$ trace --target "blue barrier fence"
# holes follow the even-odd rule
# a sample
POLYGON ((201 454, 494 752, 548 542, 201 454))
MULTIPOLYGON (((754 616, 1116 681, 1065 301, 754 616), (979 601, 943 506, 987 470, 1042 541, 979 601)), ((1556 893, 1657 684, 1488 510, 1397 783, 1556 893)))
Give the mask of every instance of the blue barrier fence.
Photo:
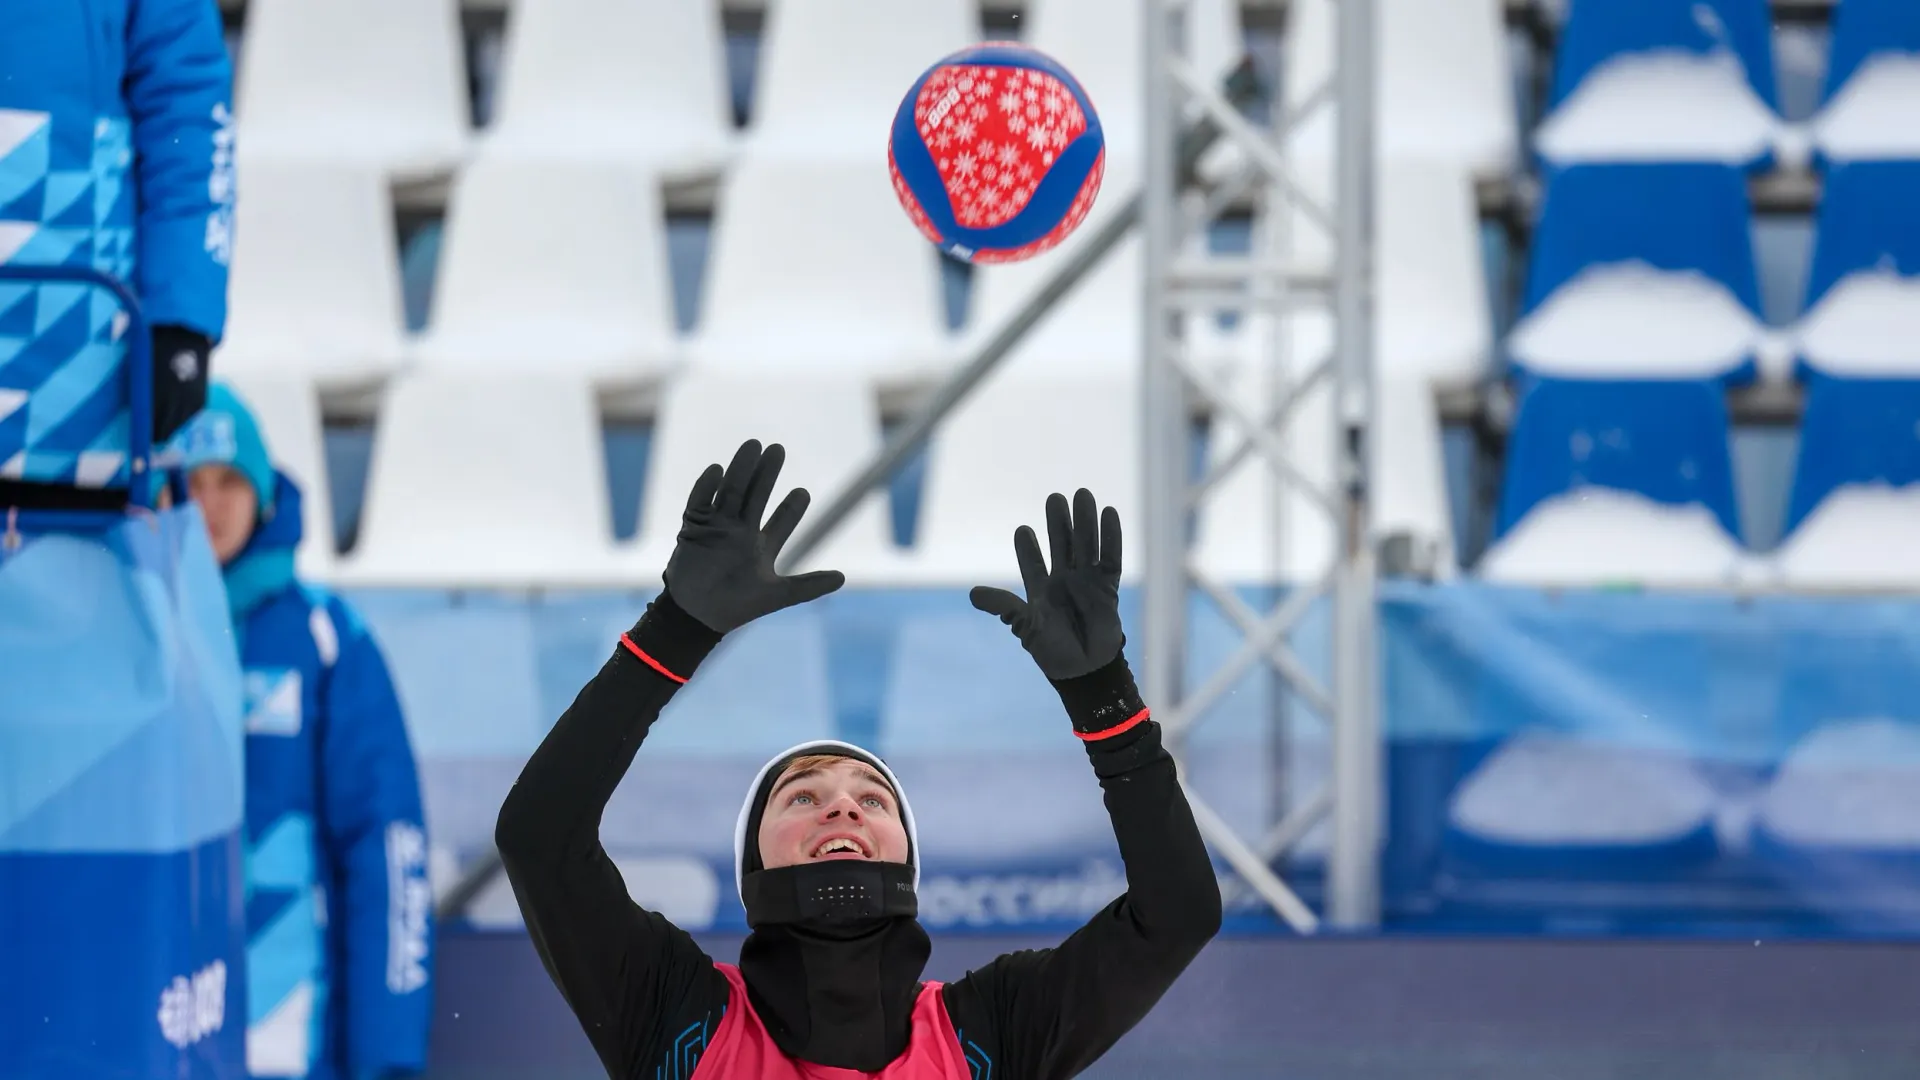
MULTIPOLYGON (((1908 935, 1920 930, 1920 602, 1541 592, 1467 584, 1387 586, 1382 597, 1383 685, 1390 799, 1386 880, 1390 926, 1504 932, 1908 935)), ((994 933, 1069 929, 1121 889, 1120 868, 1096 786, 1051 692, 1002 626, 968 607, 962 589, 842 593, 752 627, 713 657, 656 728, 605 818, 606 841, 644 897, 697 928, 739 928, 729 862, 732 817, 754 769, 771 753, 809 735, 839 735, 876 747, 896 765, 923 826, 925 919, 938 931, 994 933)), ((549 596, 376 592, 356 595, 392 658, 426 777, 431 825, 444 860, 480 850, 519 764, 643 606, 645 594, 549 596)), ((1187 744, 1187 776, 1228 819, 1250 834, 1310 795, 1329 770, 1325 723, 1256 670, 1202 720, 1187 744)), ((1196 666, 1211 664, 1238 643, 1226 621, 1197 598, 1191 649, 1196 666)), ((1245 932, 1280 932, 1255 899, 1229 880, 1230 926, 1245 932)), ((1325 612, 1315 612, 1295 638, 1310 666, 1327 664, 1325 612)), ((1312 898, 1324 835, 1313 835, 1287 870, 1312 898)))

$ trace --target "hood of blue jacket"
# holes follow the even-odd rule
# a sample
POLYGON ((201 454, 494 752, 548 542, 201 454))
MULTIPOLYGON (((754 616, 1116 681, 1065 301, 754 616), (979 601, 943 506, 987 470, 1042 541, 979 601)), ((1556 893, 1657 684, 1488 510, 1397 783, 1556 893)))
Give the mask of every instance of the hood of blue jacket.
POLYGON ((297 484, 284 474, 275 470, 273 497, 262 500, 262 516, 247 544, 223 569, 230 608, 236 627, 262 605, 295 584, 295 554, 303 536, 301 494, 297 484))

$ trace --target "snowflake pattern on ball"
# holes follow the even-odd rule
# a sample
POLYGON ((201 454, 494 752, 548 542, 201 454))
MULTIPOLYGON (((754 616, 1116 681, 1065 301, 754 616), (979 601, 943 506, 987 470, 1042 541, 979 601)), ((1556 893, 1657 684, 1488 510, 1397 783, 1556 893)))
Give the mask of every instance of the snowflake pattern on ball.
POLYGON ((957 223, 968 228, 991 228, 1009 221, 1025 207, 1060 151, 1086 131, 1088 121, 1073 92, 1054 75, 1037 69, 984 65, 951 65, 936 70, 924 83, 915 102, 915 125, 932 155, 951 202, 957 223))
POLYGON ((1104 167, 1104 150, 1096 159, 1067 213, 1058 225, 1043 237, 1019 248, 1004 250, 983 250, 974 253, 969 261, 979 264, 998 264, 1022 261, 1057 247, 1069 235, 1077 229, 1090 212, 1102 182, 1104 167))

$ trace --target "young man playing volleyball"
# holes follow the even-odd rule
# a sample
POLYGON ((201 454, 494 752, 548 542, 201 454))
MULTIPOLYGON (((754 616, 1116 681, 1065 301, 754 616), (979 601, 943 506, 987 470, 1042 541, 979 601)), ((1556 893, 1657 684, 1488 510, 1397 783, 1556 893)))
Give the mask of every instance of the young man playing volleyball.
POLYGON ((774 758, 752 783, 735 832, 738 885, 751 931, 736 964, 716 963, 681 929, 635 904, 597 837, 602 812, 654 720, 723 635, 769 613, 823 596, 845 582, 835 570, 779 577, 773 562, 808 506, 808 492, 797 488, 760 524, 784 459, 784 449, 748 441, 725 470, 715 463, 695 483, 665 576, 666 587, 535 751, 501 810, 496 840, 536 949, 612 1077, 656 1080, 853 1080, 1063 1080, 1084 1070, 1143 1018, 1219 928, 1222 905, 1214 872, 1155 722, 1148 717, 1123 657, 1118 603, 1121 545, 1119 516, 1084 491, 1047 500, 1050 568, 1030 527, 1016 531, 1015 548, 1027 595, 976 587, 972 604, 1007 623, 1059 693, 1101 785, 1127 872, 1128 890, 1056 948, 1009 953, 947 985, 920 980, 931 942, 915 916, 920 857, 911 810, 896 776, 873 754, 844 742, 808 742, 774 758))

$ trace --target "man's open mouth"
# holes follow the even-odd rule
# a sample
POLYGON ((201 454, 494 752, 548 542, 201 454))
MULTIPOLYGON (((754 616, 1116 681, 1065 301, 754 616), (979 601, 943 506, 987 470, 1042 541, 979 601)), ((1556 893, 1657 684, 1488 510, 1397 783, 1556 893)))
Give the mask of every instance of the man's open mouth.
POLYGON ((829 838, 816 847, 810 858, 816 859, 839 858, 868 858, 872 856, 861 841, 853 837, 839 836, 829 838))

